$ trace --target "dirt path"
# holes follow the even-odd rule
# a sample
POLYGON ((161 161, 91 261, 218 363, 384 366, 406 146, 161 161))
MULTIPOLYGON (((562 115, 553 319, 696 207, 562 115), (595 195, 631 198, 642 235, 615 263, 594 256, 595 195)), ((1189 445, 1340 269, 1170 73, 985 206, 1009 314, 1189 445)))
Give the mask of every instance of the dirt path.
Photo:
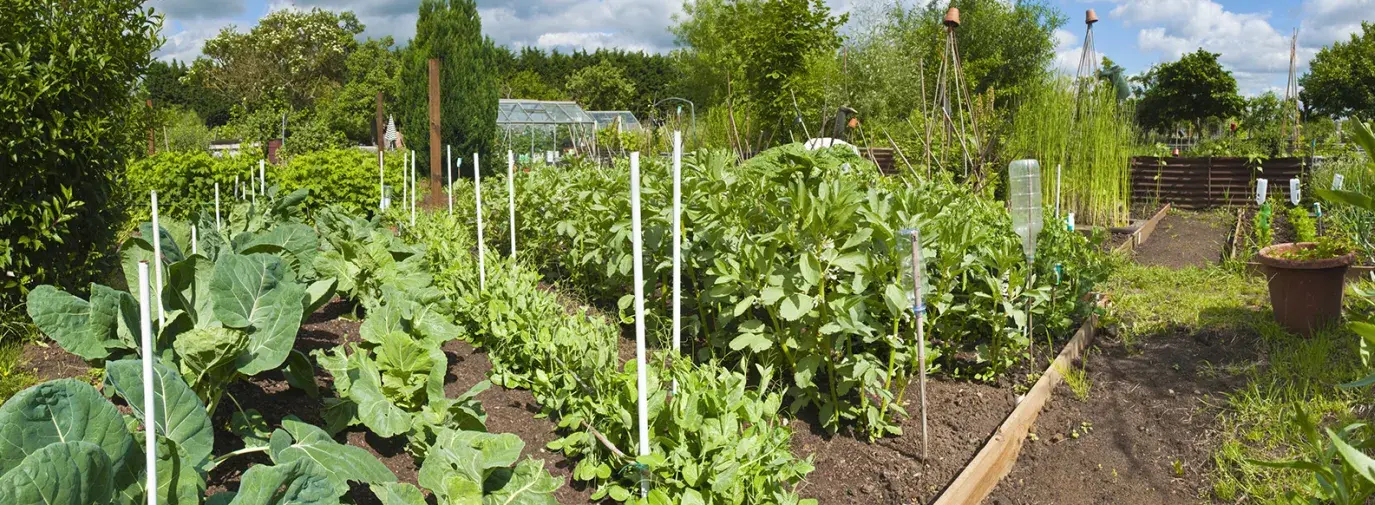
POLYGON ((1150 266, 1163 266, 1176 269, 1190 266, 1203 267, 1219 263, 1234 222, 1224 212, 1208 213, 1196 213, 1172 210, 1159 224, 1155 231, 1146 242, 1136 249, 1135 259, 1138 264, 1150 266))

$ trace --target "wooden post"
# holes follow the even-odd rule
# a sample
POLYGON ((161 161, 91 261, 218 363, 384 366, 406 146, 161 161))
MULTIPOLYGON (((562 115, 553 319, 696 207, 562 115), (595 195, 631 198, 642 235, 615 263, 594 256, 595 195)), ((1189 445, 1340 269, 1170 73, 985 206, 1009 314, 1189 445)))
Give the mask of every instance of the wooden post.
POLYGON ((376 110, 375 123, 376 139, 375 143, 378 148, 379 153, 385 150, 384 146, 386 142, 385 135, 385 127, 383 113, 383 94, 380 90, 376 95, 376 110))
POLYGON ((147 155, 152 156, 156 154, 155 147, 155 143, 153 123, 154 116, 153 111, 153 104, 150 98, 146 103, 148 110, 149 124, 147 146, 147 155))
POLYGON ((439 74, 439 60, 433 58, 428 60, 429 80, 429 125, 430 137, 429 141, 430 159, 430 196, 429 201, 432 208, 442 199, 442 173, 440 169, 442 165, 442 160, 440 132, 440 107, 439 74))

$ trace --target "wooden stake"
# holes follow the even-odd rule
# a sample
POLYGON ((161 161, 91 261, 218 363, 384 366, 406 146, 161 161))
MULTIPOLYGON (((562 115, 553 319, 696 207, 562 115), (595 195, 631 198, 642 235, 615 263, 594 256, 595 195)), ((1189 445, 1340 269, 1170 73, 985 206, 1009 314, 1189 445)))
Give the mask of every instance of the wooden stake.
POLYGON ((440 170, 442 159, 440 134, 441 126, 441 108, 439 84, 440 71, 438 59, 430 59, 428 63, 429 69, 429 101, 430 163, 430 191, 429 208, 433 209, 440 200, 442 188, 441 181, 442 172, 440 170))

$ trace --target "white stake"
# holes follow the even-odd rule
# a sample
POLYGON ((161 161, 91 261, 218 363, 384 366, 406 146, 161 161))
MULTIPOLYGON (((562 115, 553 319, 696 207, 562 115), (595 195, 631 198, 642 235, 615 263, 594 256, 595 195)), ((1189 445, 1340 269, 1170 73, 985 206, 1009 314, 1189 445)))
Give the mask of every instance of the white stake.
POLYGON ((139 278, 141 346, 142 354, 143 392, 144 396, 143 406, 145 430, 146 488, 153 491, 147 493, 147 505, 156 505, 157 501, 156 440, 156 417, 153 382, 153 366, 154 352, 149 304, 150 300, 148 285, 148 261, 141 261, 138 268, 139 278))
MULTIPOLYGON (((680 131, 675 131, 673 135, 673 197, 672 238, 673 242, 672 259, 672 297, 672 341, 676 360, 681 354, 681 244, 682 240, 681 201, 681 176, 682 140, 680 131)), ((676 378, 673 384, 673 391, 676 392, 676 378)))
POLYGON ((1056 173, 1056 177, 1055 216, 1059 218, 1061 211, 1061 181, 1062 165, 1057 164, 1056 173))
POLYGON ((215 204, 216 226, 217 231, 222 228, 221 220, 220 201, 220 191, 219 184, 217 181, 215 184, 215 204))
POLYGON ((198 254, 198 244, 197 229, 197 225, 193 224, 191 226, 191 237, 190 237, 192 253, 193 255, 198 254))
POLYGON ((478 263, 479 269, 479 285, 481 290, 485 290, 485 275, 484 248, 482 213, 482 205, 480 177, 480 166, 478 153, 473 153, 474 164, 475 196, 477 240, 478 263))
POLYGON ((921 287, 921 257, 919 231, 915 228, 912 232, 912 265, 914 297, 917 303, 913 308, 917 330, 918 343, 917 352, 919 375, 919 388, 921 408, 923 448, 923 461, 928 458, 927 406, 926 391, 926 364, 924 350, 924 327, 923 327, 925 308, 922 298, 921 287))
POLYGON ((265 160, 259 160, 260 191, 260 193, 266 197, 265 168, 265 160))
POLYGON ((159 329, 165 326, 165 316, 161 299, 161 292, 163 283, 162 278, 162 253, 160 245, 160 229, 157 194, 156 191, 151 191, 152 226, 154 257, 155 289, 153 298, 157 305, 159 329))
POLYGON ((447 199, 449 215, 453 216, 453 200, 452 187, 453 180, 452 171, 453 165, 451 145, 445 147, 446 149, 447 159, 446 168, 448 184, 447 199))
POLYGON ((403 178, 402 182, 403 198, 402 202, 403 204, 403 211, 407 209, 405 202, 409 194, 408 174, 410 171, 409 167, 410 165, 410 156, 408 152, 403 152, 403 178))
POLYGON ((237 175, 235 176, 234 191, 234 198, 240 200, 242 199, 240 183, 239 176, 237 175))
POLYGON ((510 241, 510 256, 515 259, 516 253, 516 222, 515 199, 514 194, 515 190, 514 185, 514 157, 513 152, 508 150, 508 194, 510 241))
MULTIPOLYGON (((648 429, 647 380, 647 364, 646 360, 644 298, 642 248, 642 231, 640 207, 640 191, 639 152, 631 152, 630 157, 631 211, 632 215, 632 255, 634 278, 634 305, 636 316, 636 347, 638 398, 639 454, 643 456, 650 454, 648 429)), ((642 498, 647 494, 647 482, 642 481, 641 490, 642 498)))
POLYGON ((416 156, 413 150, 411 152, 411 161, 410 196, 410 223, 411 227, 415 227, 416 217, 416 201, 418 198, 416 191, 416 180, 418 176, 416 172, 416 156))
POLYGON ((385 154, 379 145, 378 162, 379 160, 379 209, 386 209, 385 183, 385 165, 384 160, 385 154))

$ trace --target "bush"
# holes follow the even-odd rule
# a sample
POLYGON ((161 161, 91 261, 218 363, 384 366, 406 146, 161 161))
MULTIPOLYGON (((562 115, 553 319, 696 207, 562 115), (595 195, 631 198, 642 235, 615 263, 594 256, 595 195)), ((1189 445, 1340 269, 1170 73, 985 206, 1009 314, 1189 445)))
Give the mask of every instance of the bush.
MULTIPOLYGON (((309 187, 311 194, 307 201, 307 208, 314 209, 329 205, 337 205, 356 215, 378 207, 378 177, 376 153, 357 149, 335 149, 294 156, 287 165, 276 170, 281 189, 287 192, 309 187)), ((389 153, 386 159, 386 181, 390 187, 400 188, 403 166, 403 156, 389 153)), ((423 191, 427 188, 417 181, 417 189, 423 191)), ((270 184, 274 178, 269 177, 270 184)))
POLYGON ((96 276, 113 245, 114 231, 120 218, 118 206, 110 206, 113 182, 142 132, 133 104, 135 84, 151 62, 151 53, 158 45, 158 21, 140 0, 12 0, 5 2, 0 23, 0 139, 0 174, 0 287, 0 309, 20 303, 30 286, 49 282, 79 290, 96 276))
POLYGON ((131 214, 136 217, 141 217, 148 213, 148 197, 150 191, 157 190, 159 197, 159 209, 162 216, 180 220, 187 220, 203 205, 214 205, 214 183, 219 182, 222 202, 229 202, 235 195, 234 187, 235 177, 246 186, 257 174, 258 157, 246 155, 217 159, 204 151, 161 153, 132 162, 126 169, 126 186, 129 191, 129 202, 131 214))

